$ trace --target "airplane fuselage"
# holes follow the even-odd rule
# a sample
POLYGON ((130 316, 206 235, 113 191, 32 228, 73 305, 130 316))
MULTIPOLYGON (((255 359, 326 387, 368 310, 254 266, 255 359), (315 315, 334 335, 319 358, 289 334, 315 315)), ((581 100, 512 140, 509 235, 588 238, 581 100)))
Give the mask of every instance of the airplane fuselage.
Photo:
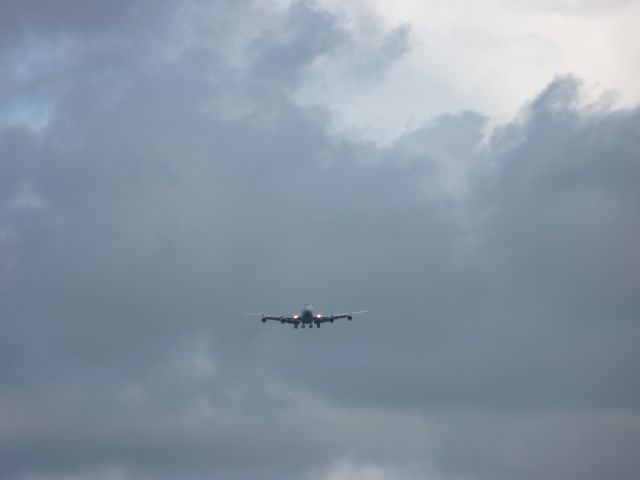
POLYGON ((313 306, 307 302, 304 306, 299 316, 295 314, 294 319, 298 320, 302 324, 313 324, 314 320, 314 315, 313 306))

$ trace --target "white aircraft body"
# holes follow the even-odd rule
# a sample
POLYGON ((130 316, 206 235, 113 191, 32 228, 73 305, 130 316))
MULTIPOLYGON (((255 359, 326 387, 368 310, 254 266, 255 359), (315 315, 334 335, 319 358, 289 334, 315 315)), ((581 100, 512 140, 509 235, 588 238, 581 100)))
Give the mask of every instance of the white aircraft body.
POLYGON ((352 320, 352 316, 357 314, 368 313, 365 310, 339 314, 325 315, 314 313, 313 307, 310 303, 306 303, 303 308, 300 314, 289 316, 282 316, 268 315, 257 313, 248 313, 245 315, 256 316, 260 316, 263 323, 269 320, 278 321, 283 324, 288 323, 294 325, 294 328, 298 328, 299 326, 313 328, 314 323, 319 329, 321 324, 322 323, 329 322, 333 323, 337 319, 341 319, 345 318, 350 321, 352 320))

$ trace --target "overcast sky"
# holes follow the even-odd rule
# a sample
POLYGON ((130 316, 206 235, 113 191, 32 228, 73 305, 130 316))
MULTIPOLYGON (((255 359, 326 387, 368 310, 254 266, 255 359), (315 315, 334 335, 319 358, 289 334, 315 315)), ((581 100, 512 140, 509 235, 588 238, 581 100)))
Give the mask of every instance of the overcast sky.
POLYGON ((640 57, 640 4, 636 1, 561 0, 475 1, 351 0, 158 1, 0 0, 0 478, 11 480, 162 480, 167 479, 446 480, 635 480, 640 470, 640 57), (243 316, 246 311, 293 315, 309 300, 323 313, 368 309, 369 314, 304 331, 243 316))

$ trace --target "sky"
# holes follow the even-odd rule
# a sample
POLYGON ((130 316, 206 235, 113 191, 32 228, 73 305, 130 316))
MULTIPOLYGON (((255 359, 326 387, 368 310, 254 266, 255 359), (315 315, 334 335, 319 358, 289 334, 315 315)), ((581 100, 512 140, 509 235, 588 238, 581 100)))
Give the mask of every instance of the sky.
POLYGON ((0 478, 11 480, 155 480, 174 479, 439 480, 636 479, 640 468, 640 216, 639 1, 558 0, 414 1, 348 0, 154 1, 0 0, 0 478), (243 315, 255 311, 276 315, 297 313, 307 301, 326 314, 366 309, 369 314, 304 331, 243 315))

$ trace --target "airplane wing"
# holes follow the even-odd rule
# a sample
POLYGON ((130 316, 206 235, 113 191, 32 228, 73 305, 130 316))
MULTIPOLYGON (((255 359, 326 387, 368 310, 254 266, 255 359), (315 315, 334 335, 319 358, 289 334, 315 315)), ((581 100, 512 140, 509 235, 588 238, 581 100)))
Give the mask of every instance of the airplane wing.
POLYGON ((353 315, 367 313, 366 309, 361 311, 356 311, 348 313, 336 314, 325 316, 325 315, 318 317, 317 315, 313 322, 319 323, 332 322, 337 319, 341 319, 346 318, 351 321, 353 315))
POLYGON ((280 317, 275 320, 279 320, 282 323, 287 323, 294 324, 298 322, 298 320, 297 320, 292 317, 280 317))
POLYGON ((289 323, 293 324, 297 322, 297 320, 292 317, 288 316, 280 316, 268 315, 257 313, 247 313, 244 315, 253 316, 259 316, 264 323, 268 320, 280 321, 282 323, 289 323))

